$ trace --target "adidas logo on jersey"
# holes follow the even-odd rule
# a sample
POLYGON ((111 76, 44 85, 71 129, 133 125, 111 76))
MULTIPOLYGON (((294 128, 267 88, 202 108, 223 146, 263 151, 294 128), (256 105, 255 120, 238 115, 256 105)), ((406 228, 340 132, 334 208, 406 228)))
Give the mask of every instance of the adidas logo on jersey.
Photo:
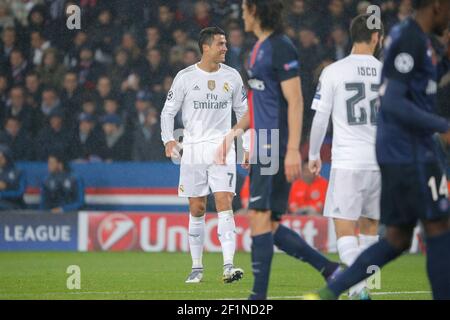
POLYGON ((200 88, 197 84, 193 89, 193 90, 197 91, 201 89, 200 88))

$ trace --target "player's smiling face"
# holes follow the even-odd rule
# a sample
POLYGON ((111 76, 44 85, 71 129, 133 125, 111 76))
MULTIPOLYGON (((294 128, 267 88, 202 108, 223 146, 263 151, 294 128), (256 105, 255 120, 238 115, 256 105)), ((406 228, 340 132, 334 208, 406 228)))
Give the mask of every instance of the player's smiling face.
POLYGON ((208 49, 208 55, 211 60, 217 63, 220 63, 225 61, 225 57, 227 50, 227 48, 226 43, 227 45, 226 37, 223 35, 216 34, 218 35, 215 35, 213 40, 211 44, 208 49))

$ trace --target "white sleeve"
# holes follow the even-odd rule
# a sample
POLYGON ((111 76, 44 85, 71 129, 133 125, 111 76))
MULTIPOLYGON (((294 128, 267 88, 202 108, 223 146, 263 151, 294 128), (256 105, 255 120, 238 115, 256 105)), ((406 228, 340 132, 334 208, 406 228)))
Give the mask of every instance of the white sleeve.
POLYGON ((327 114, 331 114, 333 106, 333 99, 334 91, 333 78, 331 73, 328 67, 322 71, 317 87, 311 107, 312 110, 319 111, 327 114))
POLYGON ((330 114, 320 111, 316 111, 313 119, 310 136, 309 151, 309 160, 316 160, 320 159, 320 150, 327 131, 330 115, 330 114))
POLYGON ((181 78, 177 75, 174 80, 172 86, 169 91, 161 114, 161 135, 164 146, 167 142, 175 140, 173 136, 174 128, 174 119, 176 115, 180 109, 184 101, 185 93, 183 82, 181 78))
POLYGON ((238 123, 243 116, 244 116, 248 109, 247 102, 247 97, 246 90, 243 83, 242 79, 239 73, 236 70, 236 82, 234 85, 233 91, 232 108, 236 115, 237 121, 238 123))
POLYGON ((247 130, 242 137, 242 141, 243 141, 242 145, 245 152, 249 152, 250 146, 250 135, 251 131, 249 130, 247 130))

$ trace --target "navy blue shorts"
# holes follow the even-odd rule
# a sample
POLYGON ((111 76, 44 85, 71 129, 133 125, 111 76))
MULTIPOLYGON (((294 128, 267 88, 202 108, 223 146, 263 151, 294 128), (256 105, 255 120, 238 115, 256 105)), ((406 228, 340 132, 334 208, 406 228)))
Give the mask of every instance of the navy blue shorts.
POLYGON ((408 165, 394 164, 384 165, 380 165, 382 180, 381 203, 381 217, 380 222, 388 226, 415 226, 419 220, 437 220, 445 218, 450 215, 447 185, 447 180, 443 168, 436 162, 428 163, 408 165))
POLYGON ((283 214, 287 213, 288 202, 291 185, 286 179, 284 169, 284 158, 279 158, 279 167, 277 172, 271 175, 263 175, 262 169, 267 169, 271 165, 255 164, 251 164, 249 173, 250 179, 250 190, 249 209, 264 211, 271 210, 271 219, 274 221, 280 221, 283 214))

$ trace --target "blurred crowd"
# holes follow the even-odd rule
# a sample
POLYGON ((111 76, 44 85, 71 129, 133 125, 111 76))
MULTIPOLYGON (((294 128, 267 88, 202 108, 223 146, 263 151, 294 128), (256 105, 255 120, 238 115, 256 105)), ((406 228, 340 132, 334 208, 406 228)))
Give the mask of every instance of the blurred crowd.
MULTIPOLYGON (((240 0, 185 0, 169 1, 147 0, 0 0, 0 143, 9 146, 16 161, 46 161, 51 153, 58 152, 65 155, 68 160, 87 161, 164 161, 163 147, 160 138, 159 115, 174 77, 178 71, 198 61, 200 56, 196 40, 198 32, 206 26, 216 25, 226 30, 228 39, 227 64, 239 70, 245 79, 245 61, 255 39, 242 31, 240 0), (66 6, 76 3, 81 9, 81 30, 69 30, 66 26, 66 6)), ((387 28, 409 16, 412 10, 410 0, 371 1, 337 0, 288 0, 285 20, 286 32, 299 49, 303 92, 305 103, 305 135, 309 132, 312 115, 309 107, 311 103, 318 77, 323 67, 348 55, 351 45, 348 32, 349 22, 356 14, 365 12, 370 3, 380 5, 383 20, 387 28)), ((181 117, 177 117, 176 126, 181 127, 181 117)), ((446 103, 450 100, 448 96, 441 99, 446 103)))

